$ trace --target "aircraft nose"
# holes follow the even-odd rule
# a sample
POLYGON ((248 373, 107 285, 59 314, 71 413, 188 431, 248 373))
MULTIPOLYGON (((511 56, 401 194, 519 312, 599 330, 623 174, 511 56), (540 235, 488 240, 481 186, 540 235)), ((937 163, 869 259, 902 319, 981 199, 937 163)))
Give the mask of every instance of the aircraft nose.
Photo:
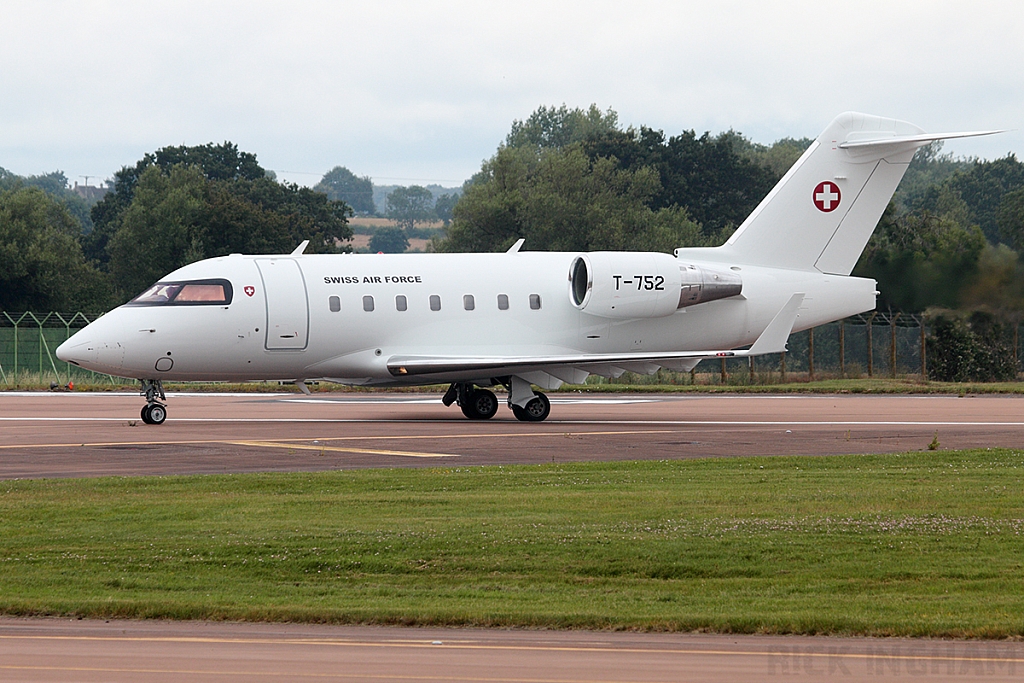
POLYGON ((68 362, 80 365, 84 363, 93 363, 97 360, 98 354, 95 349, 96 345, 90 341, 81 341, 76 334, 57 347, 55 354, 61 361, 68 362))
POLYGON ((100 335, 104 331, 95 327, 96 323, 92 323, 81 330, 57 347, 55 354, 60 360, 74 364, 87 369, 102 371, 116 370, 122 368, 124 357, 124 346, 113 336, 106 340, 107 335, 100 335))

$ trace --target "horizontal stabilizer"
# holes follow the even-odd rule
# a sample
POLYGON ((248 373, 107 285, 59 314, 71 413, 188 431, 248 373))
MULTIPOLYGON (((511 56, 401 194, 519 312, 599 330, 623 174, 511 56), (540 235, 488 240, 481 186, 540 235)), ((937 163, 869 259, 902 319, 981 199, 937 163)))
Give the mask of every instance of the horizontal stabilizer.
POLYGON ((852 140, 839 143, 838 147, 842 149, 853 149, 873 146, 892 145, 907 143, 912 143, 918 146, 939 140, 984 136, 1007 132, 1003 130, 991 130, 987 131, 959 132, 913 135, 879 137, 872 139, 852 140))

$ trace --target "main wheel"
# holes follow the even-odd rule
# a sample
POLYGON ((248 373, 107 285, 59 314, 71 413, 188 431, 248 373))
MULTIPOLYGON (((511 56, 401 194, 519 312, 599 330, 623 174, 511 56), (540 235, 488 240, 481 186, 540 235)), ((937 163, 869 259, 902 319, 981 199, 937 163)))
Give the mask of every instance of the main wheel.
POLYGON ((141 410, 141 417, 142 421, 146 424, 152 424, 150 413, 151 408, 153 404, 146 404, 141 410))
POLYGON ((149 404, 149 423, 157 425, 161 424, 165 421, 167 414, 166 407, 158 403, 149 404))
POLYGON ((530 401, 523 407, 513 404, 512 408, 514 416, 519 420, 523 421, 538 422, 545 420, 550 415, 550 403, 546 395, 540 392, 536 392, 536 397, 530 401))
POLYGON ((470 392, 466 400, 462 402, 460 406, 465 416, 470 419, 489 419, 496 414, 498 407, 498 401, 494 393, 485 389, 477 389, 470 392))

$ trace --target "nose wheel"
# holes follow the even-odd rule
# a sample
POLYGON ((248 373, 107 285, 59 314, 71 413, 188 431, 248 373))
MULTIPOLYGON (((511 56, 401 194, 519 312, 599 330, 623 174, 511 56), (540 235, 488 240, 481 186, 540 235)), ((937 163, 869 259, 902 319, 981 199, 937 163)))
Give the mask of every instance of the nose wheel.
POLYGON ((141 419, 146 424, 158 425, 163 423, 167 416, 167 410, 165 405, 160 401, 166 401, 166 396, 160 380, 141 380, 142 385, 140 393, 145 396, 147 403, 141 410, 141 419))
POLYGON ((141 409, 141 417, 144 423, 149 424, 161 424, 165 421, 167 414, 166 407, 160 403, 155 402, 148 404, 141 409))

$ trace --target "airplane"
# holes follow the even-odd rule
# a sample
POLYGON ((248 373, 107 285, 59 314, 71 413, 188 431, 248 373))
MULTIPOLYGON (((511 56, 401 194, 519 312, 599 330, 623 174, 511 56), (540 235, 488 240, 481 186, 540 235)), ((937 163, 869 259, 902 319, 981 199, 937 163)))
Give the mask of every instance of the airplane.
POLYGON ((725 243, 714 248, 678 248, 673 254, 640 252, 524 252, 522 238, 505 253, 305 255, 306 241, 290 254, 221 256, 192 263, 172 272, 134 299, 100 317, 62 343, 55 353, 63 361, 98 372, 139 380, 146 403, 140 414, 146 424, 162 424, 167 415, 164 381, 291 381, 308 394, 307 380, 378 387, 450 384, 442 403, 457 404, 468 419, 491 419, 500 405, 492 387, 505 386, 508 406, 519 421, 538 422, 548 418, 551 403, 540 389, 555 390, 564 382, 580 384, 591 374, 614 378, 627 371, 649 374, 663 368, 689 372, 703 359, 783 353, 789 334, 874 309, 876 281, 849 276, 917 149, 935 140, 992 134, 1000 131, 930 134, 905 121, 848 112, 835 118, 725 243))

